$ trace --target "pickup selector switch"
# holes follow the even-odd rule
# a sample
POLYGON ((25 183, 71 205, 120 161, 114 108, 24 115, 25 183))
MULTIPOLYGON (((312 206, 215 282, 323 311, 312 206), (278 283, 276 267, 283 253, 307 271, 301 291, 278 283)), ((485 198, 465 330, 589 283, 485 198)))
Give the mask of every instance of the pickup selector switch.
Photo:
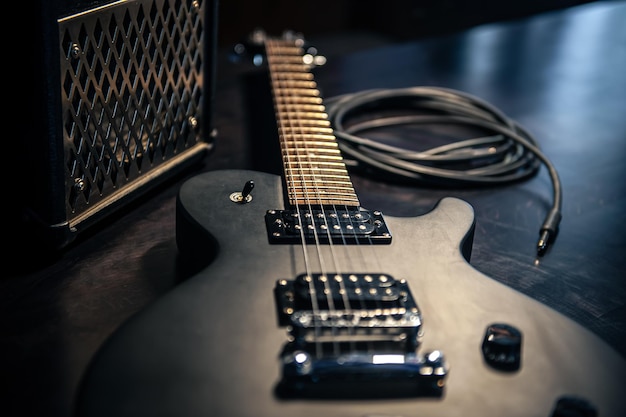
POLYGON ((517 371, 520 367, 521 361, 522 333, 515 327, 511 325, 503 323, 495 323, 488 326, 485 332, 482 344, 482 352, 485 360, 488 365, 496 369, 504 371, 517 371))
POLYGON ((230 200, 236 203, 244 204, 252 201, 252 197, 251 193, 254 187, 254 180, 250 180, 245 183, 243 188, 241 192, 235 192, 229 195, 230 200))

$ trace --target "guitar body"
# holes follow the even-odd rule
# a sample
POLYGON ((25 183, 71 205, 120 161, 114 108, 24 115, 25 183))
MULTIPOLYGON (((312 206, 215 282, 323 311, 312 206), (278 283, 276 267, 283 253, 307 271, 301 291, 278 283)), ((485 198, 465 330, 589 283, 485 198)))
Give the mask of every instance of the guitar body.
POLYGON ((474 218, 471 206, 457 199, 445 199, 430 213, 414 218, 385 218, 394 239, 387 245, 321 245, 305 258, 303 244, 270 244, 264 218, 267 210, 284 208, 284 194, 280 177, 264 173, 234 170, 204 173, 183 184, 177 202, 177 241, 183 257, 211 259, 211 263, 119 328, 96 355, 83 381, 77 404, 77 416, 148 416, 319 417, 500 416, 549 417, 559 396, 579 396, 597 406, 600 416, 626 416, 623 388, 626 380, 626 361, 600 339, 566 317, 478 272, 464 259, 462 248, 470 248, 474 218), (422 313, 424 333, 419 351, 441 350, 450 367, 441 396, 360 397, 357 391, 349 398, 286 398, 275 391, 282 375, 278 357, 287 340, 285 329, 278 325, 274 288, 278 279, 292 280, 306 269, 316 271, 323 269, 362 273, 381 272, 407 282, 422 313), (506 322, 523 332, 521 366, 513 372, 495 369, 487 364, 480 349, 487 325, 506 322), (237 204, 229 198, 251 179, 255 185, 250 202, 237 204))

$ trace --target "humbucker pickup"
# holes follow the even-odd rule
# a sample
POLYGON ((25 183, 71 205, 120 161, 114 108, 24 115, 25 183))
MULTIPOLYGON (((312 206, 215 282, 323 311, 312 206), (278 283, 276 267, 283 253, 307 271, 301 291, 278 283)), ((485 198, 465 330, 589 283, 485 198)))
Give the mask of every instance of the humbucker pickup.
POLYGON ((299 208, 287 210, 268 210, 265 217, 270 243, 299 243, 303 240, 309 243, 319 242, 324 243, 331 242, 345 244, 367 243, 380 244, 390 244, 392 237, 380 211, 371 211, 359 207, 349 208, 343 209, 309 209, 299 208))
POLYGON ((279 324, 290 328, 291 335, 297 343, 372 342, 389 342, 404 346, 405 351, 414 351, 418 346, 422 322, 421 313, 405 281, 399 281, 385 274, 302 274, 294 280, 278 280, 275 291, 279 324))

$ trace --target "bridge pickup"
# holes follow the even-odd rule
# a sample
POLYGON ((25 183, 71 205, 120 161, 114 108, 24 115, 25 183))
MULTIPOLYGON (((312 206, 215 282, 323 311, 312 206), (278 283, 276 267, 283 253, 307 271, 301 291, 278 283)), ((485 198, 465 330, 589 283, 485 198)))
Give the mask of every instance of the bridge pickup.
POLYGON ((325 208, 313 209, 269 210, 266 214, 265 219, 270 243, 300 243, 303 239, 307 242, 312 243, 318 242, 325 243, 329 242, 347 244, 365 243, 382 244, 391 244, 391 234, 380 211, 371 211, 358 207, 343 209, 329 209, 325 208))
POLYGON ((380 353, 363 352, 339 354, 320 357, 314 352, 295 348, 291 345, 287 345, 281 355, 283 377, 278 387, 278 394, 287 397, 354 397, 371 398, 378 397, 441 396, 449 368, 441 351, 434 351, 421 355, 416 353, 378 352, 380 353))
POLYGON ((421 313, 405 281, 399 281, 385 274, 302 274, 292 281, 282 280, 277 282, 275 293, 279 325, 290 328, 290 336, 299 344, 319 343, 366 342, 390 342, 403 347, 408 352, 415 350, 420 342, 422 320, 421 313))

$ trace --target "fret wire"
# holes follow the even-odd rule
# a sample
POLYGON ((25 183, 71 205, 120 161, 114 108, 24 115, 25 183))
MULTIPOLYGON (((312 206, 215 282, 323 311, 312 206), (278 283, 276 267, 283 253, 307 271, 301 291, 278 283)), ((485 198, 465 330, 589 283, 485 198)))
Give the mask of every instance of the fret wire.
POLYGON ((294 133, 313 133, 311 134, 320 133, 324 133, 328 134, 332 133, 332 128, 323 127, 315 126, 301 126, 303 127, 297 126, 296 127, 290 126, 279 126, 280 133, 288 134, 290 135, 294 133))
POLYGON ((295 169, 291 166, 294 165, 296 170, 300 170, 306 174, 306 172, 313 172, 314 174, 319 170, 323 176, 331 175, 335 175, 338 173, 348 173, 344 167, 343 169, 343 164, 335 163, 320 163, 306 162, 302 164, 298 164, 290 161, 286 163, 286 169, 290 170, 295 169))
POLYGON ((307 71, 307 66, 303 64, 285 64, 277 63, 273 65, 273 67, 276 73, 282 72, 283 73, 287 73, 298 72, 302 73, 307 71))
POLYGON ((318 159, 322 160, 337 161, 344 161, 340 154, 340 150, 336 148, 322 148, 319 144, 315 155, 311 155, 310 151, 306 151, 299 149, 287 148, 282 152, 283 156, 300 156, 318 159))
MULTIPOLYGON (((320 194, 319 195, 318 197, 322 197, 325 199, 338 201, 336 200, 341 200, 345 201, 344 194, 340 192, 326 192, 322 190, 316 190, 316 194, 320 194)), ((343 206, 345 204, 341 203, 337 205, 343 206)))
MULTIPOLYGON (((281 151, 283 156, 295 156, 307 158, 312 160, 331 161, 336 161, 343 162, 343 158, 339 149, 335 147, 328 147, 323 144, 318 143, 314 153, 310 150, 304 150, 300 148, 286 147, 281 151)), ((316 144, 313 142, 305 142, 304 146, 312 146, 316 144)))
POLYGON ((301 145, 318 145, 324 149, 340 149, 334 136, 330 136, 326 133, 295 133, 291 132, 284 134, 282 143, 290 149, 297 149, 301 145))
MULTIPOLYGON (((290 92, 289 93, 297 95, 299 97, 319 97, 319 92, 313 89, 303 88, 292 88, 288 89, 283 89, 290 92)), ((277 92, 280 93, 280 91, 277 92)))
MULTIPOLYGON (((325 189, 323 188, 319 190, 327 195, 333 195, 336 197, 342 197, 344 194, 343 190, 348 189, 347 188, 343 188, 337 187, 336 186, 331 189, 325 189)), ((302 187, 304 186, 293 184, 290 185, 296 189, 302 189, 308 187, 306 186, 302 187)))
POLYGON ((276 80, 274 84, 274 88, 275 92, 280 93, 286 91, 292 93, 303 94, 306 96, 312 95, 316 96, 320 96, 320 91, 316 87, 315 81, 296 81, 276 80))
POLYGON ((293 106, 301 104, 317 105, 321 105, 323 101, 321 97, 315 97, 310 96, 306 97, 295 97, 290 100, 287 100, 282 97, 276 97, 275 100, 279 109, 281 105, 293 106), (285 102, 280 100, 286 100, 285 102))
POLYGON ((302 118, 299 123, 304 123, 303 127, 322 127, 322 128, 331 126, 330 125, 330 121, 326 119, 312 119, 302 118))
MULTIPOLYGON (((294 80, 286 79, 282 80, 280 79, 275 82, 275 85, 278 90, 283 89, 316 89, 317 85, 315 81, 309 80, 294 80)), ((319 90, 317 94, 319 96, 319 90)))
POLYGON ((314 80, 313 74, 306 72, 288 72, 284 71, 276 74, 275 79, 278 83, 284 80, 291 81, 295 80, 296 81, 310 81, 314 80))
POLYGON ((298 157, 305 157, 323 163, 326 161, 331 162, 343 162, 340 150, 333 148, 316 148, 316 155, 311 155, 310 151, 306 151, 299 149, 293 149, 289 148, 282 151, 281 154, 285 157, 293 156, 298 157))
MULTIPOLYGON (((352 185, 350 181, 333 180, 329 180, 325 182, 328 185, 333 184, 333 188, 343 188, 348 190, 351 189, 352 185)), ((295 178, 291 177, 286 180, 286 181, 293 185, 297 187, 301 184, 307 184, 311 183, 311 181, 298 179, 293 179, 295 178)))
MULTIPOLYGON (((301 64, 304 66, 301 55, 297 54, 292 56, 293 55, 288 55, 285 53, 289 51, 282 51, 279 49, 276 51, 272 51, 281 54, 279 58, 280 62, 279 62, 275 65, 279 66, 283 64, 301 64)), ((289 52, 294 53, 296 53, 300 51, 295 48, 289 52)))
POLYGON ((299 111, 285 111, 280 113, 286 117, 292 117, 296 116, 301 117, 305 119, 324 120, 328 120, 328 114, 317 111, 305 111, 301 110, 299 111))
POLYGON ((303 134, 295 133, 291 133, 283 138, 285 143, 295 143, 306 142, 306 139, 311 138, 311 139, 322 140, 326 141, 328 143, 333 143, 338 146, 335 136, 330 134, 320 133, 311 133, 303 134), (290 142, 289 138, 297 139, 290 142))
MULTIPOLYGON (((336 178, 344 178, 349 179, 347 172, 345 171, 334 169, 326 169, 323 171, 327 171, 324 177, 329 178, 327 177, 336 178), (344 174, 343 176, 339 174, 344 174)), ((309 176, 315 179, 319 177, 319 173, 316 172, 310 168, 305 169, 307 170, 303 169, 297 173, 304 177, 309 176)), ((293 169, 287 168, 286 170, 287 176, 290 176, 293 169)), ((314 181, 323 184, 323 182, 318 180, 314 181)))
MULTIPOLYGON (((336 169, 343 169, 343 172, 347 172, 346 171, 345 165, 341 159, 337 156, 334 158, 328 158, 323 156, 304 154, 306 153, 290 153, 289 155, 293 156, 306 157, 308 161, 301 162, 309 169, 317 167, 323 168, 326 167, 336 169)), ((297 162, 290 161, 286 161, 287 166, 289 169, 293 165, 297 166, 297 162)))
MULTIPOLYGON (((346 171, 343 171, 344 175, 332 174, 327 175, 328 178, 333 179, 343 179, 344 181, 348 181, 351 179, 350 178, 346 171)), ((314 178, 310 181, 315 181, 315 175, 317 174, 309 174, 302 172, 300 176, 307 178, 309 178, 307 177, 314 178)), ((293 176, 291 173, 292 169, 287 169, 287 176, 293 176)))
POLYGON ((329 116, 325 113, 325 106, 316 104, 306 104, 292 105, 288 106, 281 104, 277 105, 279 111, 283 113, 287 113, 285 109, 289 108, 301 111, 310 112, 316 112, 324 114, 327 118, 329 116))

